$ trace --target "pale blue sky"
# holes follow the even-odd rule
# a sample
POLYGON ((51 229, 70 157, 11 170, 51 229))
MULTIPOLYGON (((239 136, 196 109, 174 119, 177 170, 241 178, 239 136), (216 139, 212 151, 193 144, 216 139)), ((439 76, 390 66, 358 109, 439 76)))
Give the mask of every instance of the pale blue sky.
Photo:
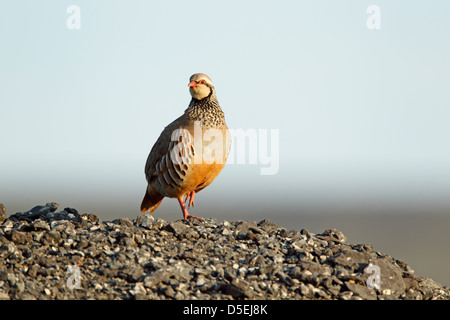
MULTIPOLYGON (((110 218, 125 213, 133 217, 139 214, 138 209, 146 185, 143 169, 149 151, 162 129, 185 110, 190 100, 187 85, 190 74, 205 72, 212 78, 230 129, 279 129, 280 138, 279 173, 272 176, 261 176, 259 165, 229 165, 212 185, 198 196, 194 215, 213 216, 218 202, 223 213, 242 218, 243 213, 278 205, 278 211, 306 213, 317 207, 371 208, 378 206, 450 208, 450 147, 450 94, 450 2, 446 1, 170 1, 19 1, 2 1, 0 9, 0 200, 12 211, 27 210, 32 205, 53 201, 110 218), (74 4, 81 8, 81 30, 70 30, 66 27, 67 7, 74 4), (368 30, 366 7, 374 4, 381 8, 381 30, 368 30)), ((168 219, 181 218, 177 202, 165 200, 156 215, 168 219)), ((276 220, 268 210, 267 217, 276 220)))

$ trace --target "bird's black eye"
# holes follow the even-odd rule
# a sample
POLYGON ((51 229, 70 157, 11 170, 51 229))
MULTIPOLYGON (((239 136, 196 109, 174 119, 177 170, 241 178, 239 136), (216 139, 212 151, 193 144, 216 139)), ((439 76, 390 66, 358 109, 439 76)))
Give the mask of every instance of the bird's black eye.
POLYGON ((205 80, 201 80, 200 83, 201 84, 205 84, 205 80))

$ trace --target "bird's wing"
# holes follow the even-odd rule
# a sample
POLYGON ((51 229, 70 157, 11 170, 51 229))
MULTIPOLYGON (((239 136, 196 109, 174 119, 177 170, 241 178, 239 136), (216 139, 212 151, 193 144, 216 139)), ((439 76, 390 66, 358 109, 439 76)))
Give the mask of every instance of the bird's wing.
POLYGON ((164 155, 170 154, 170 148, 173 144, 171 144, 172 135, 174 131, 180 128, 185 123, 183 115, 168 125, 162 132, 154 145, 151 150, 146 163, 145 167, 145 171, 146 177, 148 182, 157 177, 157 171, 156 164, 162 159, 164 155))

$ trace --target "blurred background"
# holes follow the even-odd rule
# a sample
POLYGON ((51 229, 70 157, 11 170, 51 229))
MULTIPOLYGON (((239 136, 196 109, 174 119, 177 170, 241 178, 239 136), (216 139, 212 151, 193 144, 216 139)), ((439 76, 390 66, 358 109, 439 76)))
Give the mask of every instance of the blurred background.
MULTIPOLYGON (((0 202, 6 206, 8 215, 53 201, 85 213, 95 213, 103 220, 137 216, 146 185, 144 167, 147 155, 163 128, 185 110, 190 100, 187 84, 191 73, 204 72, 212 78, 229 127, 233 129, 279 131, 279 138, 269 142, 268 155, 280 165, 274 175, 261 175, 261 169, 267 167, 258 149, 257 163, 228 164, 213 184, 197 195, 192 214, 219 220, 270 220, 287 229, 305 229, 319 233, 330 227, 340 229, 351 243, 372 243, 375 249, 406 262, 420 275, 450 286, 450 147, 450 80, 449 2, 444 0, 426 1, 360 1, 194 1, 19 0, 0 3, 0 202), (371 4, 379 9, 379 28, 370 29, 374 12, 366 12, 371 4), (280 151, 270 155, 271 146, 277 146, 280 151)), ((154 215, 169 221, 183 218, 176 199, 165 199, 154 215)))

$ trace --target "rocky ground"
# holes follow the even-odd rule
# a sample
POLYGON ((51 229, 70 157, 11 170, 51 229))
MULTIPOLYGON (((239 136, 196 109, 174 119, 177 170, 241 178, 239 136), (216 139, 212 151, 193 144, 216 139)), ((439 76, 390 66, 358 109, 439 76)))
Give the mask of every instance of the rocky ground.
POLYGON ((242 221, 220 222, 210 218, 205 221, 180 221, 168 222, 146 214, 132 220, 125 218, 103 222, 93 214, 79 214, 73 207, 58 211, 58 203, 49 203, 7 217, 5 208, 0 203, 0 299, 252 299, 404 299, 409 300, 450 299, 450 290, 429 279, 417 276, 407 264, 377 251, 369 244, 348 244, 340 230, 326 230, 320 234, 314 234, 305 229, 298 231, 285 229, 265 219, 259 222, 242 221))

